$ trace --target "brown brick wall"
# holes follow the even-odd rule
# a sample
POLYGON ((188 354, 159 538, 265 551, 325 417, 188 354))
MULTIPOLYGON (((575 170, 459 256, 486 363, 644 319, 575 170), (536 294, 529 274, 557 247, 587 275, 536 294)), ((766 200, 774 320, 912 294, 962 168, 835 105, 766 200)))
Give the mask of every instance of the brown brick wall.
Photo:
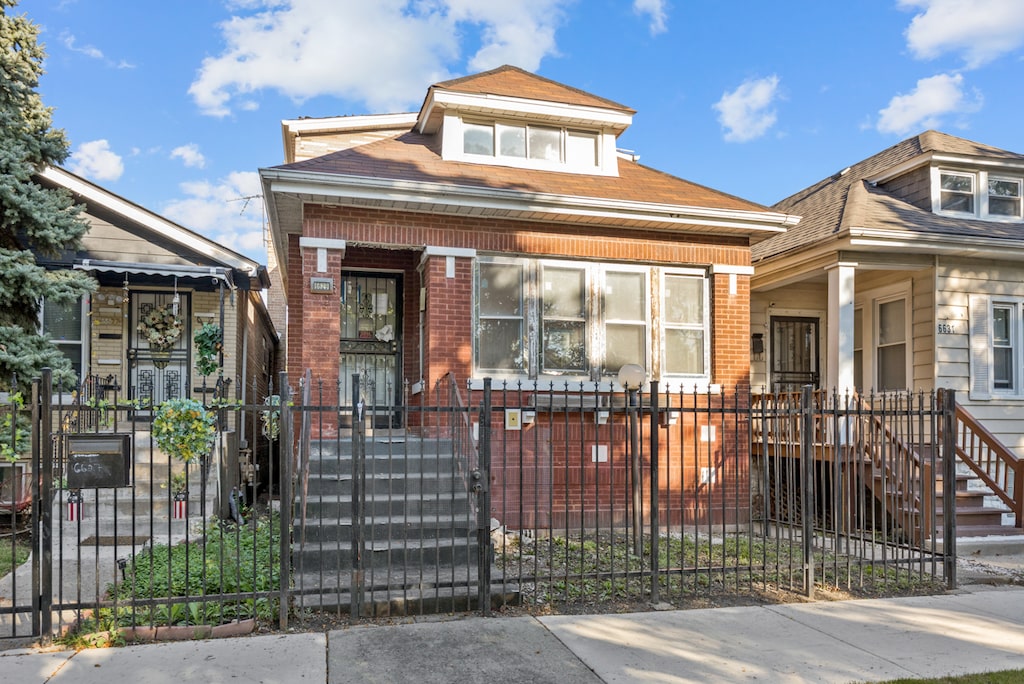
MULTIPOLYGON (((446 256, 430 256, 420 263, 423 246, 473 249, 479 252, 699 266, 716 265, 749 266, 749 248, 745 240, 685 233, 685 228, 669 233, 471 218, 355 208, 308 206, 303 230, 306 237, 345 240, 346 248, 343 261, 339 250, 329 250, 328 276, 339 280, 341 269, 401 271, 404 275, 403 362, 401 378, 410 383, 425 380, 428 388, 450 371, 461 382, 470 377, 472 366, 472 259, 455 257, 455 278, 446 277, 446 256), (424 331, 425 369, 419 369, 419 287, 427 291, 424 331)), ((297 236, 289 236, 289 374, 295 378, 309 367, 317 377, 337 378, 337 351, 338 319, 337 296, 309 294, 308 283, 316 263, 316 249, 299 250, 297 236)), ((749 382, 749 276, 737 276, 737 293, 729 294, 729 275, 714 275, 711 280, 712 318, 711 353, 712 381, 730 389, 749 382)))

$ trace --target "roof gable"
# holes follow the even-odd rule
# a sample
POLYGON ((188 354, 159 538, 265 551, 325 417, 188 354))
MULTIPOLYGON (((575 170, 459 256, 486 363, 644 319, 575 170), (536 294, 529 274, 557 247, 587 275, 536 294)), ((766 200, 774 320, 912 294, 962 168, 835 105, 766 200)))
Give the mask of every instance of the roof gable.
POLYGON ((41 183, 65 189, 72 194, 75 202, 83 205, 91 228, 82 239, 83 249, 77 260, 83 264, 104 264, 109 270, 114 263, 159 265, 171 269, 197 267, 209 272, 233 272, 245 280, 245 288, 264 286, 265 269, 262 265, 207 238, 106 190, 59 167, 47 167, 37 174, 41 183))
POLYGON ((457 92, 512 97, 574 105, 618 110, 630 114, 635 114, 635 110, 608 99, 597 96, 567 85, 553 81, 511 65, 504 65, 488 71, 434 84, 430 88, 457 92))
POLYGON ((969 219, 942 217, 912 206, 878 187, 882 182, 935 162, 969 164, 998 163, 1024 166, 1024 155, 953 136, 939 131, 930 130, 905 140, 848 167, 776 203, 772 209, 801 216, 800 224, 786 233, 774 236, 754 246, 752 251, 755 261, 820 243, 853 227, 895 226, 902 230, 928 232, 950 236, 957 234, 955 226, 961 226, 964 235, 976 233, 980 226, 989 228, 993 235, 1003 233, 990 222, 969 219), (896 224, 892 219, 898 215, 903 220, 896 224))

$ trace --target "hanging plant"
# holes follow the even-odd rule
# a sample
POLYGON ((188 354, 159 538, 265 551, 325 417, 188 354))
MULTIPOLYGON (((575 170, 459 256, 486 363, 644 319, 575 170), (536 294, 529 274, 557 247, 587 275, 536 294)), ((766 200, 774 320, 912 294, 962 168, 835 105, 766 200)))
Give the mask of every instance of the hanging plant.
POLYGON ((207 410, 200 401, 192 399, 172 399, 161 403, 157 409, 152 426, 153 437, 159 447, 168 454, 184 462, 206 456, 212 450, 216 437, 216 413, 207 410))
POLYGON ((219 367, 218 358, 223 349, 223 334, 221 328, 213 323, 204 323, 195 333, 193 339, 197 353, 195 368, 203 377, 214 373, 219 367))
POLYGON ((184 322, 167 304, 154 309, 144 316, 137 326, 137 330, 145 341, 149 344, 150 348, 156 351, 168 351, 174 347, 183 334, 184 328, 184 322))

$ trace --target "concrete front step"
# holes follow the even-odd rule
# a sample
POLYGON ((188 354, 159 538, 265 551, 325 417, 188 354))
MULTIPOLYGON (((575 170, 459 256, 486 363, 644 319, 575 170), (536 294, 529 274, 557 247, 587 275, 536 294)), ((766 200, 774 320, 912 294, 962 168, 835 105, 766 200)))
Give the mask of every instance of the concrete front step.
MULTIPOLYGON (((476 522, 468 516, 436 515, 427 515, 414 517, 371 517, 364 520, 363 531, 364 540, 398 540, 432 538, 448 538, 467 539, 476 534, 476 522)), ((293 521, 293 537, 297 540, 304 538, 311 542, 351 542, 355 530, 352 518, 344 518, 336 520, 306 518, 304 526, 300 518, 293 521)))
MULTIPOLYGON (((363 572, 363 594, 359 610, 362 617, 380 617, 479 610, 479 586, 475 564, 458 567, 445 567, 429 568, 427 573, 404 568, 388 573, 363 572)), ((297 607, 307 611, 325 611, 350 614, 352 609, 352 585, 350 572, 326 575, 308 574, 296 576, 294 584, 297 590, 294 601, 297 607)), ((489 592, 491 607, 495 609, 505 605, 518 605, 521 599, 519 585, 505 584, 499 576, 492 578, 489 592)))
MULTIPOLYGON (((404 516, 445 515, 467 515, 471 508, 469 495, 465 492, 455 492, 438 496, 416 497, 392 497, 385 494, 368 494, 363 501, 363 514, 370 517, 392 516, 400 519, 404 516)), ((306 498, 306 519, 335 520, 352 516, 352 497, 347 494, 323 495, 306 498)), ((295 518, 300 517, 301 511, 296 507, 295 518)), ((301 505, 301 499, 297 497, 296 506, 301 505)))
MULTIPOLYGON (((366 493, 385 494, 401 497, 408 495, 416 497, 448 494, 454 492, 467 490, 462 476, 450 472, 402 473, 372 473, 368 472, 363 480, 366 493)), ((314 497, 321 494, 351 493, 354 479, 349 474, 319 475, 311 473, 306 486, 307 494, 314 497)))
MULTIPOLYGON (((474 538, 439 537, 422 539, 366 540, 363 556, 364 566, 377 568, 463 565, 476 558, 478 546, 474 538)), ((292 556, 293 566, 302 568, 308 572, 316 568, 331 569, 352 567, 352 553, 351 544, 330 542, 316 542, 307 538, 306 543, 293 545, 292 556)))

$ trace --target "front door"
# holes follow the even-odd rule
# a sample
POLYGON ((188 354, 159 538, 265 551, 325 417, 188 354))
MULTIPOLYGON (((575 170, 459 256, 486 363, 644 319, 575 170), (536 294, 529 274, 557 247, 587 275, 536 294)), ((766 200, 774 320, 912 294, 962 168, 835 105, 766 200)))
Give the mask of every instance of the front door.
POLYGON ((166 400, 188 397, 190 373, 190 298, 188 292, 178 295, 174 292, 132 291, 131 298, 128 338, 129 382, 129 397, 138 401, 140 408, 153 408, 166 400), (156 311, 172 312, 176 317, 181 327, 176 339, 166 350, 151 344, 139 327, 139 323, 156 311))
POLYGON ((804 317, 772 316, 771 321, 771 389, 775 392, 783 392, 798 391, 805 385, 819 386, 819 322, 818 318, 804 317))
POLYGON ((397 274, 342 272, 340 288, 341 300, 340 369, 341 404, 351 404, 353 375, 358 375, 361 395, 369 414, 375 416, 374 427, 398 426, 400 413, 396 408, 402 403, 401 367, 401 276, 397 274))

